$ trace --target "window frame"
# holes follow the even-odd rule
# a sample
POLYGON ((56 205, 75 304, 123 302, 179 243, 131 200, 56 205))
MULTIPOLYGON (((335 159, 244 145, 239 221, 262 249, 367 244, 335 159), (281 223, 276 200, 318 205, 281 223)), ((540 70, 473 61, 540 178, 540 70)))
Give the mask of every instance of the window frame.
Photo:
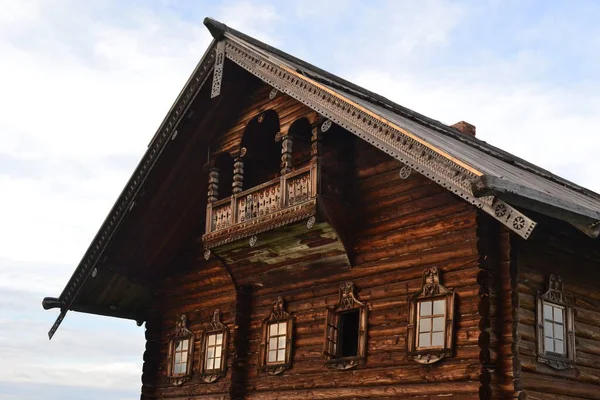
POLYGON ((169 350, 167 362, 167 380, 173 385, 178 386, 186 382, 190 379, 192 374, 193 356, 195 341, 195 335, 187 327, 187 318, 185 314, 181 314, 177 320, 169 342, 169 350), (187 359, 185 372, 181 373, 175 373, 175 365, 177 350, 177 342, 184 340, 188 340, 187 359))
MULTIPOLYGON (((548 280, 546 291, 538 293, 536 301, 536 316, 537 358, 538 362, 546 364, 551 367, 558 370, 562 370, 573 367, 576 360, 575 338, 574 315, 573 307, 569 303, 565 295, 562 279, 557 275, 551 274, 548 280), (547 351, 545 344, 545 323, 544 308, 545 305, 563 309, 563 338, 564 352, 563 354, 552 351, 547 351)), ((555 324, 554 317, 551 323, 555 324)), ((556 340, 554 335, 552 340, 556 340)))
POLYGON ((227 365, 228 341, 229 331, 226 325, 221 322, 221 314, 219 308, 213 311, 210 322, 206 328, 202 333, 201 338, 201 348, 199 366, 200 375, 201 379, 207 383, 211 383, 226 375, 227 365), (209 344, 209 338, 213 335, 217 335, 222 333, 221 354, 221 362, 219 368, 208 369, 206 365, 207 357, 207 351, 209 344))
POLYGON ((287 369, 291 368, 294 320, 292 316, 285 309, 285 305, 283 297, 279 296, 273 301, 270 315, 262 321, 262 337, 261 346, 259 354, 259 370, 274 375, 280 374, 287 369), (269 342, 272 336, 270 334, 270 326, 282 323, 286 322, 285 334, 281 335, 279 331, 277 337, 285 336, 285 355, 283 361, 269 362, 269 353, 270 349, 269 342))
POLYGON ((431 364, 439 361, 446 357, 450 357, 453 353, 454 337, 454 325, 455 291, 448 289, 440 283, 440 273, 437 267, 432 267, 424 270, 422 278, 422 286, 409 300, 409 318, 407 330, 407 351, 408 359, 423 364, 431 364), (435 301, 443 300, 445 302, 444 309, 444 319, 443 344, 439 346, 420 346, 420 333, 430 333, 430 338, 433 338, 433 333, 438 331, 433 331, 433 325, 434 315, 435 301), (420 316, 421 304, 427 302, 431 302, 432 306, 431 316, 420 316), (423 317, 431 320, 431 330, 424 332, 419 332, 423 317))
POLYGON ((365 363, 366 359, 368 322, 368 309, 367 305, 356 298, 354 284, 351 282, 346 282, 340 285, 339 292, 339 301, 336 306, 326 308, 325 322, 324 343, 323 353, 326 358, 325 366, 329 368, 345 370, 350 369, 365 363), (357 352, 357 356, 347 356, 343 357, 339 355, 340 346, 338 344, 340 340, 340 316, 353 310, 358 310, 359 318, 357 352))

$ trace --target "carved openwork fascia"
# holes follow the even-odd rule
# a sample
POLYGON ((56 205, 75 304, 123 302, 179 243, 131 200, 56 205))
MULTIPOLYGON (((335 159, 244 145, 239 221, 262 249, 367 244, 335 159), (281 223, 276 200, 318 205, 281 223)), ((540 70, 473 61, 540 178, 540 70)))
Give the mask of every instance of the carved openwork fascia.
POLYGON ((171 336, 169 347, 169 352, 167 370, 167 381, 174 386, 178 386, 190 380, 192 373, 194 342, 195 337, 192 331, 187 328, 187 317, 183 313, 177 320, 171 336), (185 359, 185 371, 179 370, 183 356, 185 359), (182 350, 177 347, 184 342, 186 347, 182 350))
POLYGON ((280 374, 291 367, 293 332, 293 317, 286 311, 283 297, 279 296, 273 302, 269 316, 263 320, 261 348, 259 354, 259 367, 260 371, 275 375, 280 374), (285 354, 282 361, 279 358, 278 350, 281 350, 279 340, 280 337, 285 340, 285 349, 281 352, 285 354), (276 349, 272 349, 269 342, 274 339, 276 349), (283 331, 271 332, 272 329, 285 329, 283 331), (270 360, 269 356, 270 352, 274 356, 275 360, 270 360))
POLYGON ((200 374, 200 379, 207 383, 211 383, 226 375, 227 363, 228 341, 229 331, 226 325, 221 322, 221 314, 219 309, 215 309, 211 315, 211 319, 202 333, 201 344, 200 364, 199 368, 200 374), (217 368, 212 368, 206 363, 211 360, 207 359, 209 353, 208 349, 212 346, 214 351, 216 351, 213 344, 209 342, 210 335, 222 335, 220 347, 221 357, 217 368))
POLYGON ((399 127, 319 83, 303 75, 284 65, 279 65, 271 58, 267 58, 240 39, 225 32, 226 41, 225 50, 226 57, 281 92, 285 93, 395 158, 496 218, 520 236, 527 238, 535 226, 534 222, 507 204, 502 202, 514 218, 508 220, 497 217, 493 206, 498 200, 491 196, 476 198, 471 187, 478 182, 482 173, 447 154, 442 150, 430 145, 404 128, 399 127), (520 217, 516 223, 513 219, 520 217))
POLYGON ((106 247, 130 209, 131 210, 137 195, 163 151, 176 131, 180 120, 185 116, 190 105, 193 101, 209 75, 215 60, 215 46, 213 41, 189 79, 184 89, 175 102, 159 128, 142 159, 88 249, 60 297, 60 301, 66 305, 48 333, 50 340, 59 327, 67 312, 71 307, 80 289, 96 267, 106 247))
POLYGON ((339 300, 337 306, 326 308, 324 344, 323 352, 326 358, 325 367, 333 369, 350 369, 364 363, 366 359, 368 309, 366 304, 358 300, 355 291, 355 285, 351 282, 343 282, 339 288, 339 300), (358 338, 357 342, 356 355, 344 355, 340 353, 340 342, 342 325, 341 320, 342 315, 354 310, 358 311, 358 338))
POLYGON ((422 280, 422 286, 409 300, 409 318, 407 332, 408 359, 424 364, 432 364, 452 355, 453 351, 453 335, 454 311, 455 293, 441 284, 439 270, 435 267, 424 269, 422 280), (426 344, 421 343, 421 335, 425 335, 427 339, 426 344), (436 320, 440 321, 442 326, 434 328, 436 320), (425 308, 426 304, 428 312, 422 312, 425 308), (437 307, 438 303, 442 307, 437 307))
POLYGON ((216 57, 213 72, 213 79, 211 91, 211 98, 217 97, 220 93, 223 76, 223 71, 224 63, 225 55, 224 57, 225 49, 225 44, 223 41, 219 41, 216 46, 216 57))
MULTIPOLYGON (((536 317, 537 323, 536 327, 538 362, 545 364, 555 369, 560 370, 568 369, 573 367, 576 361, 575 338, 574 312, 573 308, 565 295, 563 284, 561 277, 552 273, 548 280, 546 291, 541 293, 537 296, 536 317), (545 308, 561 310, 564 336, 563 344, 564 348, 564 353, 558 353, 546 348, 545 339, 545 319, 544 312, 545 308)), ((556 335, 554 326, 552 336, 556 335)))
POLYGON ((316 192, 317 170, 314 165, 312 164, 261 185, 233 195, 229 198, 212 203, 207 206, 207 233, 202 236, 205 249, 209 249, 241 239, 246 238, 295 222, 312 217, 317 213, 316 192))

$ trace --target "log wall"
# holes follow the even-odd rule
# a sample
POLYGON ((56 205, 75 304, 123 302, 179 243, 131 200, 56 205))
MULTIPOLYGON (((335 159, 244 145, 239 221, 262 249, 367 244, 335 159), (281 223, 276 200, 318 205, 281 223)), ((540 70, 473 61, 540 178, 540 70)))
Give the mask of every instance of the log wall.
MULTIPOLYGON (((480 247, 491 243, 487 233, 477 230, 478 216, 476 209, 426 178, 414 172, 406 180, 399 177, 402 164, 346 132, 338 133, 347 149, 353 152, 352 172, 346 178, 352 183, 353 233, 354 266, 350 267, 338 256, 325 257, 319 260, 292 259, 277 263, 240 260, 226 267, 217 260, 203 261, 200 241, 196 246, 194 257, 175 275, 157 292, 153 329, 148 328, 155 343, 154 358, 147 350, 149 362, 145 376, 143 399, 203 399, 246 398, 250 399, 437 398, 452 396, 457 399, 489 398, 500 384, 491 380, 492 365, 499 360, 493 347, 498 341, 494 328, 496 307, 490 299, 492 266, 484 265, 480 247), (420 288, 423 269, 434 266, 441 271, 443 285, 456 290, 455 355, 427 367, 406 359, 408 298, 420 288), (209 385, 198 379, 196 372, 191 381, 179 386, 171 386, 165 378, 168 335, 178 315, 186 312, 191 330, 199 333, 215 307, 223 311, 223 321, 231 330, 228 375, 209 385), (326 306, 337 304, 339 284, 350 280, 356 285, 359 300, 366 302, 369 308, 366 364, 345 371, 326 369, 322 353, 326 306), (261 321, 268 316, 271 302, 278 295, 283 296, 295 321, 291 368, 276 376, 258 372, 258 354, 261 337, 261 321)), ((212 154, 226 151, 234 153, 239 145, 245 124, 262 110, 273 109, 278 112, 282 127, 312 111, 280 93, 273 101, 268 98, 269 88, 264 86, 251 97, 229 130, 213 141, 212 154)), ((324 157, 331 151, 338 141, 324 140, 324 157)), ((194 368, 198 367, 199 342, 196 342, 194 368)))
POLYGON ((516 318, 519 341, 517 349, 520 363, 517 373, 520 369, 520 384, 522 391, 522 398, 546 400, 553 399, 600 399, 600 293, 598 289, 600 282, 600 250, 595 242, 569 226, 563 226, 548 220, 543 219, 527 242, 514 237, 512 241, 513 262, 517 264, 515 280, 517 285, 519 307, 517 311, 516 318), (565 293, 575 307, 576 361, 574 367, 566 370, 558 371, 536 361, 535 298, 538 292, 546 290, 546 282, 551 273, 560 275, 563 280, 565 293))

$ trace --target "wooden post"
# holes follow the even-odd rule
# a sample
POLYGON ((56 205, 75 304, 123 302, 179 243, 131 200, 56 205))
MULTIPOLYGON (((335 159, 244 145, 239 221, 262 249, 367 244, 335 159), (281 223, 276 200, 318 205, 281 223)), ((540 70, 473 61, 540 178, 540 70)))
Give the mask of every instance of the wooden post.
POLYGON ((293 141, 291 136, 287 134, 278 133, 276 138, 281 138, 282 145, 281 168, 281 175, 286 175, 292 171, 292 153, 293 141))
POLYGON ((234 159, 234 167, 233 176, 232 189, 232 193, 235 194, 239 193, 243 191, 243 174, 244 170, 243 169, 244 165, 243 160, 243 156, 245 153, 245 148, 243 148, 239 156, 234 159))
POLYGON ((212 203, 218 200, 218 193, 219 173, 219 169, 215 167, 211 167, 209 170, 208 191, 208 204, 212 203))

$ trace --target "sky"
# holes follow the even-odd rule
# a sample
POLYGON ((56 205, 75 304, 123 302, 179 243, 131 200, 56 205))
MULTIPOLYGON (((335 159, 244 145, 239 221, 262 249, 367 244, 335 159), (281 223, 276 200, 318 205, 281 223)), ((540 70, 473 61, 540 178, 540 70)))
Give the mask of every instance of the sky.
POLYGON ((212 39, 201 21, 207 15, 430 117, 450 125, 463 119, 477 126, 477 137, 600 193, 600 177, 596 168, 600 138, 600 35, 600 1, 505 0, 292 1, 102 0, 0 0, 0 243, 0 400, 14 399, 25 400, 115 400, 139 398, 142 357, 144 347, 143 330, 133 322, 70 312, 52 341, 46 335, 58 312, 41 309, 42 297, 59 295, 181 88, 212 39))

